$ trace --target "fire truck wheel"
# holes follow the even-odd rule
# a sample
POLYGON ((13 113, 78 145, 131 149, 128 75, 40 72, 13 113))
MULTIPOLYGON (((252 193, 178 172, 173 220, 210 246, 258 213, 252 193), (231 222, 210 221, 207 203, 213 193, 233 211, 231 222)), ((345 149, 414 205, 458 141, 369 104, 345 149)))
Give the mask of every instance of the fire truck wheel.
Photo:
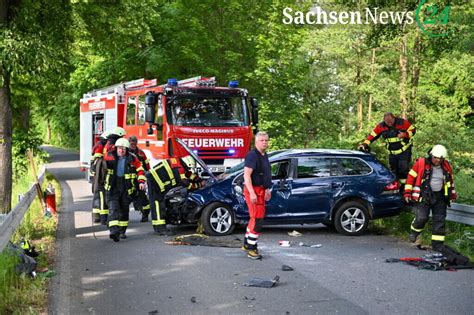
POLYGON ((201 222, 207 235, 216 236, 221 236, 228 235, 232 233, 235 227, 235 223, 234 214, 232 210, 226 205, 222 203, 216 202, 210 204, 204 208, 201 217, 201 222))

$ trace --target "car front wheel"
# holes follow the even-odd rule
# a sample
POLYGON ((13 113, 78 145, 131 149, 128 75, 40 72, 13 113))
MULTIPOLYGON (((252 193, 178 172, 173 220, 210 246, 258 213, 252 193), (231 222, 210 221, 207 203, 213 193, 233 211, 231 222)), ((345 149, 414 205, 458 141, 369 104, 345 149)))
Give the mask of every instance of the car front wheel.
POLYGON ((338 207, 335 213, 334 220, 334 224, 337 231, 342 234, 346 235, 355 236, 363 234, 367 230, 369 221, 368 211, 366 207, 360 202, 356 201, 350 201, 344 203, 338 207))
POLYGON ((206 234, 213 236, 219 236, 228 235, 232 233, 235 227, 235 221, 233 212, 228 206, 221 203, 212 203, 205 207, 202 214, 201 218, 201 222, 206 234))

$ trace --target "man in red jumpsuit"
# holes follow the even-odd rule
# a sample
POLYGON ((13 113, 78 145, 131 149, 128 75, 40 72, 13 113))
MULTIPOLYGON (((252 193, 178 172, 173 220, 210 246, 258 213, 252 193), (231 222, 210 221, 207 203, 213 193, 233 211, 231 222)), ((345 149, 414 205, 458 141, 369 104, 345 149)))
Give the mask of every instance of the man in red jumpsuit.
POLYGON ((266 208, 265 202, 271 200, 271 189, 272 185, 271 176, 271 166, 266 153, 269 142, 269 137, 266 132, 260 131, 255 135, 255 149, 251 150, 245 157, 244 176, 244 195, 249 213, 249 220, 245 235, 244 242, 242 249, 246 251, 249 258, 256 260, 263 258, 258 249, 258 237, 262 226, 266 208))

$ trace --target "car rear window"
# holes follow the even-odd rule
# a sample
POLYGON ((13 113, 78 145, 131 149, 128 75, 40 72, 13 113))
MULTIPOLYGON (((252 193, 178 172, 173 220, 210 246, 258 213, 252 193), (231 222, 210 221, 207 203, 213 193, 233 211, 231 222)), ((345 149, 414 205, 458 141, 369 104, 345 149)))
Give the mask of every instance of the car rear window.
POLYGON ((363 175, 371 173, 372 169, 365 162, 360 159, 354 158, 334 158, 333 161, 333 167, 331 172, 331 176, 344 176, 359 175, 363 175))
POLYGON ((355 158, 340 158, 318 157, 306 157, 298 159, 298 166, 297 168, 298 178, 315 178, 335 176, 344 176, 363 175, 371 173, 372 169, 362 160, 355 158))

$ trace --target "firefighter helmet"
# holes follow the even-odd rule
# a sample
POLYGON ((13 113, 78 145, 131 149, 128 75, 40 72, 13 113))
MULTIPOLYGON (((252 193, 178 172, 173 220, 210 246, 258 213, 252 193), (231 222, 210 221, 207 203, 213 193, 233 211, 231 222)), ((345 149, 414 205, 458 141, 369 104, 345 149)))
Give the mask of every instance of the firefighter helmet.
POLYGON ((138 141, 136 136, 130 136, 129 138, 129 142, 133 142, 137 143, 138 141))
POLYGON ((121 127, 117 127, 113 129, 110 133, 111 134, 116 135, 120 137, 122 137, 126 135, 126 131, 121 127))
POLYGON ((447 158, 447 150, 443 145, 439 145, 440 144, 433 146, 433 147, 430 152, 430 153, 433 157, 440 158, 447 158))
POLYGON ((102 133, 99 137, 101 139, 108 139, 106 138, 110 135, 110 131, 106 131, 102 133))
POLYGON ((115 147, 124 147, 129 148, 130 146, 130 144, 128 140, 123 138, 118 139, 115 143, 115 147))
POLYGON ((189 156, 182 157, 181 159, 184 164, 190 169, 194 169, 196 166, 196 162, 192 156, 188 155, 189 156))

